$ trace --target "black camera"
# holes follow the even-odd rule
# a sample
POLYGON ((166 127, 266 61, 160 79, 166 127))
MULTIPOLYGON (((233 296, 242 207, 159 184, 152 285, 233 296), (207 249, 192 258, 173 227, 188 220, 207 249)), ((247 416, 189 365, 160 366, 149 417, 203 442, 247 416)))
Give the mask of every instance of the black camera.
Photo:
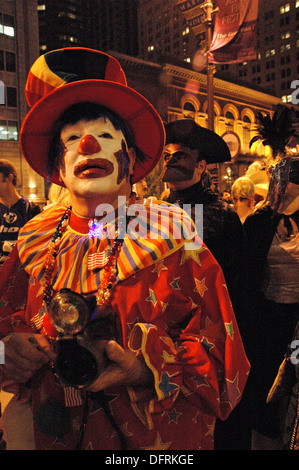
POLYGON ((105 344, 112 339, 118 341, 118 329, 116 323, 115 313, 110 306, 101 305, 97 305, 95 295, 85 297, 68 289, 63 289, 54 296, 49 306, 48 313, 50 322, 58 330, 59 334, 56 340, 55 345, 57 356, 54 365, 56 373, 62 383, 65 385, 74 387, 78 389, 84 389, 94 382, 108 362, 105 353, 105 344))

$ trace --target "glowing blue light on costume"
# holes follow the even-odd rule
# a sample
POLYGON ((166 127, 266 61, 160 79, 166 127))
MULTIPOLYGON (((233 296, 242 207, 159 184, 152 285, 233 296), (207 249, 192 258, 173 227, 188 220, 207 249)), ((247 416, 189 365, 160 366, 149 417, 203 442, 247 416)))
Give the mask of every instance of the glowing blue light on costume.
POLYGON ((104 224, 99 222, 97 219, 91 219, 89 222, 89 238, 95 237, 98 238, 102 238, 104 224))

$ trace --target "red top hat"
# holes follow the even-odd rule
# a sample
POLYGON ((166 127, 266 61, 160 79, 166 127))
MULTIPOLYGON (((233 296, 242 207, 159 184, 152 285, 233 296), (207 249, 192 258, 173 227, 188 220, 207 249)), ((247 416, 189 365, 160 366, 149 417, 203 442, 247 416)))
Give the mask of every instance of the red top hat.
MULTIPOLYGON (((164 146, 165 133, 162 121, 158 113, 148 101, 140 94, 126 85, 126 77, 119 63, 115 58, 96 50, 81 48, 66 48, 49 52, 37 59, 29 72, 25 90, 28 106, 32 106, 23 123, 20 134, 20 142, 23 155, 31 167, 44 178, 48 179, 47 168, 48 151, 51 140, 53 125, 64 111, 73 104, 83 102, 90 102, 104 106, 116 113, 132 133, 135 144, 145 157, 141 163, 137 158, 134 168, 133 183, 142 179, 155 167, 161 156, 164 146)), ((49 180, 57 184, 62 184, 58 177, 58 172, 54 170, 49 180)))

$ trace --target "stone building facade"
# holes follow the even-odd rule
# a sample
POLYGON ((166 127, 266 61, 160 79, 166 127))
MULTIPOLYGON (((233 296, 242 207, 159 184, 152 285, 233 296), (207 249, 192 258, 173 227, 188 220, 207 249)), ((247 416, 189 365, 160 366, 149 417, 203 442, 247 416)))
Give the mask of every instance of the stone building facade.
POLYGON ((19 143, 19 132, 24 118, 28 111, 24 90, 28 72, 32 64, 37 58, 39 54, 39 40, 38 27, 37 0, 0 0, 0 77, 2 89, 2 101, 0 105, 0 158, 8 159, 16 166, 19 176, 19 183, 18 190, 23 195, 39 202, 44 201, 45 197, 44 182, 27 164, 21 154, 19 143))

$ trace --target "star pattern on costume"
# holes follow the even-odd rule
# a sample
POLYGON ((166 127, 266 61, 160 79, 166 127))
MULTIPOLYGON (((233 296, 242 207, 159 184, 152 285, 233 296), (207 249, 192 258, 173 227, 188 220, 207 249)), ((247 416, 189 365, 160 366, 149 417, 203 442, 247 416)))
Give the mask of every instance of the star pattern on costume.
POLYGON ((156 263, 154 270, 153 269, 152 273, 157 273, 158 278, 159 278, 162 271, 167 270, 169 269, 164 265, 164 260, 159 261, 161 262, 156 263))
POLYGON ((191 308, 192 310, 198 307, 198 303, 197 305, 189 295, 189 298, 191 302, 191 308))
POLYGON ((157 327, 155 325, 148 323, 144 323, 143 325, 146 329, 148 333, 150 329, 155 329, 156 331, 157 327))
POLYGON ((171 410, 173 411, 168 412, 168 415, 169 419, 168 424, 172 422, 175 422, 173 423, 178 424, 178 419, 181 414, 182 416, 182 413, 181 412, 177 412, 176 409, 171 410))
POLYGON ((202 344, 204 349, 205 349, 207 353, 209 353, 211 349, 215 347, 216 346, 212 343, 208 341, 206 337, 203 337, 203 339, 201 341, 202 344))
POLYGON ((206 434, 204 435, 207 436, 213 436, 214 434, 215 425, 215 421, 211 424, 207 424, 207 428, 208 430, 206 434))
POLYGON ((168 347, 173 353, 174 354, 176 354, 176 350, 172 340, 170 337, 166 336, 160 336, 160 338, 168 347))
POLYGON ((101 391, 101 392, 90 393, 90 398, 92 403, 91 407, 90 414, 96 413, 99 409, 103 408, 103 404, 107 405, 108 404, 111 411, 110 403, 116 399, 117 399, 118 395, 109 395, 101 391))
POLYGON ((207 374, 203 376, 196 376, 192 377, 192 380, 196 383, 197 387, 198 388, 202 386, 207 387, 209 387, 210 386, 207 380, 206 381, 207 374))
POLYGON ((201 279, 203 280, 199 280, 195 278, 194 279, 195 283, 196 287, 195 287, 194 291, 200 294, 201 297, 203 297, 205 292, 208 290, 208 289, 205 284, 205 278, 201 279))
POLYGON ((172 443, 170 442, 163 442, 159 433, 157 433, 156 439, 154 444, 152 446, 144 447, 140 448, 143 450, 168 450, 172 443))
POLYGON ((3 308, 7 306, 8 304, 8 302, 4 301, 3 297, 1 297, 0 302, 0 308, 3 308))
POLYGON ((169 375, 165 370, 162 374, 162 378, 159 384, 159 388, 162 392, 164 395, 164 397, 168 397, 171 391, 178 389, 178 387, 176 384, 169 382, 171 381, 171 377, 169 375))
POLYGON ((157 298, 154 291, 151 289, 149 289, 150 296, 149 294, 149 297, 145 300, 151 302, 152 302, 153 306, 155 307, 158 301, 157 302, 157 298))
POLYGON ((162 364, 162 366, 163 368, 165 364, 174 363, 175 363, 175 356, 167 353, 166 351, 163 351, 162 355, 164 360, 162 364))
POLYGON ((182 265, 184 263, 188 260, 191 259, 197 264, 200 266, 201 266, 201 261, 199 257, 199 255, 205 248, 204 249, 203 247, 198 250, 193 250, 183 249, 182 251, 182 255, 180 264, 182 265))
POLYGON ((162 312, 163 314, 168 306, 168 303, 166 303, 162 301, 160 301, 162 309, 161 308, 162 312))
POLYGON ((15 319, 17 318, 12 318, 11 321, 11 326, 14 328, 19 325, 20 321, 20 320, 15 319))
POLYGON ((215 339, 221 337, 225 338, 222 320, 218 320, 217 322, 212 322, 210 318, 206 316, 205 327, 199 331, 202 336, 207 336, 215 339))
POLYGON ((133 322, 127 322, 128 327, 131 332, 132 330, 136 324, 140 322, 139 318, 137 317, 136 316, 133 322))
POLYGON ((172 286, 173 290, 181 290, 178 284, 178 283, 180 279, 180 277, 178 277, 174 279, 170 284, 172 286))
MULTIPOLYGON (((120 430, 124 436, 129 437, 133 435, 128 429, 128 422, 124 423, 124 424, 120 426, 120 430)), ((115 432, 113 432, 111 436, 111 438, 113 438, 117 436, 117 433, 115 432)))
POLYGON ((232 321, 229 323, 224 323, 225 327, 227 333, 231 338, 233 341, 234 331, 232 321))
POLYGON ((241 394, 238 386, 239 384, 239 371, 233 380, 225 379, 226 383, 225 388, 222 394, 221 395, 220 400, 221 404, 226 403, 228 403, 232 409, 235 407, 241 394))

